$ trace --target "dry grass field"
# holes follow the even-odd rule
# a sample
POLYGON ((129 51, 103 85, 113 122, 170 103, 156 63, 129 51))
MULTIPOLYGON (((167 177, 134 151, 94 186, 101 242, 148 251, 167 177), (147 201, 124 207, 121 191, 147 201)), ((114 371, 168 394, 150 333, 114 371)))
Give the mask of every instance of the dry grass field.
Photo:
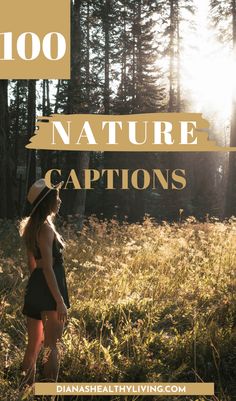
MULTIPOLYGON (((173 382, 200 381, 216 383, 216 397, 124 397, 112 396, 105 399, 114 400, 194 400, 230 401, 236 396, 236 299, 235 295, 236 263, 236 221, 232 219, 226 222, 211 220, 206 223, 199 223, 193 218, 178 224, 163 223, 158 225, 147 216, 142 224, 119 223, 114 219, 101 221, 94 217, 87 218, 82 231, 78 233, 75 224, 66 222, 60 225, 59 230, 67 241, 64 257, 71 302, 68 322, 63 337, 64 346, 59 381, 70 382, 173 382)), ((44 398, 27 394, 20 395, 18 390, 21 377, 21 363, 26 340, 25 318, 21 313, 24 290, 28 276, 24 247, 17 232, 16 223, 2 219, 0 226, 0 283, 1 303, 0 392, 2 401, 33 400, 44 398)), ((72 399, 104 399, 86 396, 72 399)), ((39 364, 37 379, 40 380, 41 369, 39 364)))

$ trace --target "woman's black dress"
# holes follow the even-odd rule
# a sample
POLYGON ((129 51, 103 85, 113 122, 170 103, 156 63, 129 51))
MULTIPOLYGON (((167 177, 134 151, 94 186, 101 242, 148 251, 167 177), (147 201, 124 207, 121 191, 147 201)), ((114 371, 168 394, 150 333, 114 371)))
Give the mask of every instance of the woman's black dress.
MULTIPOLYGON (((41 320, 41 312, 44 311, 56 310, 56 302, 52 295, 50 290, 47 284, 42 268, 36 267, 31 274, 28 281, 25 292, 24 304, 23 308, 22 313, 34 319, 41 320)), ((53 255, 54 259, 53 268, 59 289, 62 296, 66 305, 68 309, 70 306, 67 287, 64 268, 62 252, 63 247, 55 235, 53 243, 53 255)), ((41 258, 40 250, 41 249, 37 248, 37 255, 34 256, 36 260, 41 258)))

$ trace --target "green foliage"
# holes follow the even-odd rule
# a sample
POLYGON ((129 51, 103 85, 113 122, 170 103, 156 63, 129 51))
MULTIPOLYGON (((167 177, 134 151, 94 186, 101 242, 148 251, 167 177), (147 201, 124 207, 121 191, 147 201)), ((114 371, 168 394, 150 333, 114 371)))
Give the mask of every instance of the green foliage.
MULTIPOLYGON (((178 381, 212 381, 216 383, 216 397, 207 400, 230 401, 236 376, 235 367, 235 349, 236 345, 235 320, 236 305, 233 293, 235 289, 236 233, 236 223, 234 219, 223 223, 213 220, 202 225, 192 218, 180 224, 168 224, 156 225, 150 218, 146 218, 143 224, 118 223, 115 219, 101 221, 90 216, 79 234, 74 223, 62 223, 61 230, 67 243, 64 256, 71 301, 69 320, 63 336, 65 351, 62 361, 59 381, 66 382, 117 382, 128 381, 145 382, 178 381)), ((23 246, 18 237, 15 224, 2 220, 0 232, 1 314, 0 380, 1 400, 20 400, 17 390, 20 380, 20 368, 26 341, 26 327, 21 311, 24 290, 28 276, 23 246)), ((172 397, 171 400, 195 400, 204 401, 202 397, 172 397)))

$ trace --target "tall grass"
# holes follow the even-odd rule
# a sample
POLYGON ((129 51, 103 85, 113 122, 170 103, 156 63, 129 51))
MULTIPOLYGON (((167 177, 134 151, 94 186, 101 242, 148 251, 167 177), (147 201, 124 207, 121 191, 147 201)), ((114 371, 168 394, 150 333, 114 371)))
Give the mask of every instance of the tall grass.
MULTIPOLYGON (((162 382, 169 381, 184 382, 193 381, 216 382, 216 397, 137 397, 141 400, 209 400, 230 401, 236 394, 236 301, 235 297, 236 247, 236 221, 232 219, 223 223, 216 220, 200 223, 191 218, 180 224, 156 224, 148 217, 140 224, 119 223, 114 219, 100 221, 93 216, 87 219, 82 231, 78 233, 74 223, 63 223, 60 230, 67 242, 64 257, 71 302, 70 317, 63 336, 65 350, 62 360, 59 381, 70 382, 162 382)), ((0 234, 1 345, 0 356, 0 391, 2 401, 24 399, 19 395, 18 388, 21 379, 20 368, 26 341, 25 319, 21 313, 23 295, 28 276, 24 247, 19 238, 15 224, 8 221, 1 221, 0 234)), ((34 396, 27 395, 26 399, 37 400, 34 396)), ((115 396, 112 400, 127 399, 115 396)), ((130 396, 128 400, 138 399, 130 396)), ((40 369, 37 377, 40 381, 40 369)))

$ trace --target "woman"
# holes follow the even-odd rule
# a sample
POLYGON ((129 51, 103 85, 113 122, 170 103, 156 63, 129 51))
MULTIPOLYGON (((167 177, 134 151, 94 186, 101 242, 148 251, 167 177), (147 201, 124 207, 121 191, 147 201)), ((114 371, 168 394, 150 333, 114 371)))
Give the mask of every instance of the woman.
POLYGON ((23 370, 25 377, 24 383, 31 385, 35 380, 36 362, 43 341, 45 346, 48 350, 46 359, 44 362, 44 376, 46 381, 56 381, 58 376, 59 366, 59 351, 58 343, 62 336, 64 324, 67 319, 67 308, 70 308, 62 256, 61 251, 65 245, 63 240, 54 227, 53 220, 60 207, 61 201, 59 197, 59 191, 56 189, 49 189, 46 185, 44 179, 39 179, 30 188, 27 198, 32 205, 32 209, 29 217, 21 221, 20 228, 20 234, 24 239, 27 251, 29 269, 31 273, 26 289, 24 303, 23 312, 27 317, 28 342, 23 362, 23 370))

